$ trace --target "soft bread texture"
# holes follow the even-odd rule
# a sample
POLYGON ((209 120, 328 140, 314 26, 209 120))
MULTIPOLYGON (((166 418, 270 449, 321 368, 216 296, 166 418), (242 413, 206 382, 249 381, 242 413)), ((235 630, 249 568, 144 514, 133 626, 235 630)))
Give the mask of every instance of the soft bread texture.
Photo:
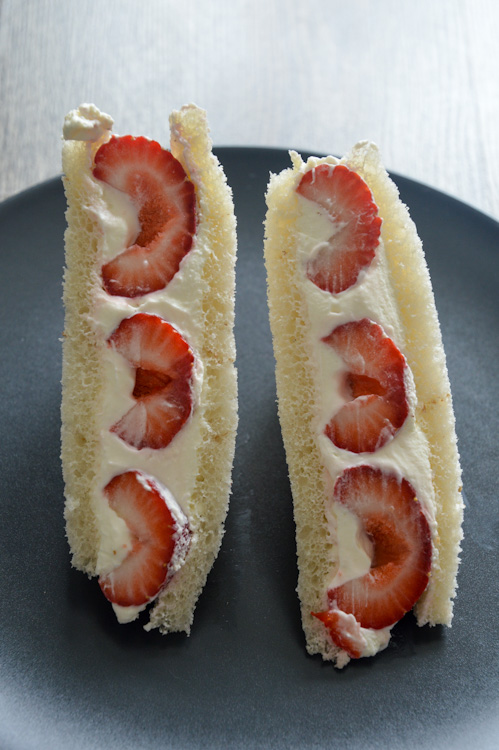
MULTIPOLYGON (((430 447, 430 459, 436 506, 436 532, 433 542, 437 550, 428 587, 414 608, 419 625, 451 624, 459 559, 463 509, 459 460, 455 431, 455 423, 445 357, 430 278, 421 243, 406 206, 400 201, 397 189, 382 165, 378 150, 373 144, 364 142, 357 145, 341 162, 360 174, 371 190, 383 221, 382 230, 389 270, 405 340, 404 354, 413 373, 417 395, 416 420, 426 436, 430 447)), ((320 653, 325 660, 337 660, 340 652, 332 642, 324 627, 311 613, 324 607, 324 580, 333 555, 324 509, 326 493, 323 464, 311 427, 314 415, 314 382, 306 345, 307 322, 305 309, 297 283, 296 244, 297 195, 295 191, 302 174, 303 162, 297 154, 292 154, 293 168, 271 176, 267 196, 265 253, 268 281, 268 298, 275 357, 279 415, 286 452, 293 497, 299 573, 297 589, 301 604, 302 622, 309 654, 320 653)), ((310 159, 307 169, 324 162, 339 163, 335 158, 310 159)))
MULTIPOLYGON (((181 631, 190 632, 194 608, 220 547, 228 507, 237 422, 237 379, 235 367, 234 316, 236 229, 232 196, 221 167, 212 150, 205 112, 191 105, 171 115, 171 149, 196 187, 197 211, 196 242, 208 244, 210 251, 203 267, 199 285, 204 321, 202 337, 196 349, 204 368, 202 391, 197 408, 202 410, 197 474, 187 513, 193 538, 186 562, 155 600, 146 629, 157 628, 162 632, 181 631)), ((66 141, 63 147, 63 181, 67 199, 66 264, 64 279, 65 328, 63 341, 62 462, 66 493, 65 518, 73 565, 91 576, 95 575, 99 537, 92 505, 100 456, 96 417, 102 392, 103 373, 100 352, 102 346, 91 320, 94 290, 101 285, 97 261, 99 236, 96 219, 89 210, 90 173, 95 146, 79 141, 66 141)))

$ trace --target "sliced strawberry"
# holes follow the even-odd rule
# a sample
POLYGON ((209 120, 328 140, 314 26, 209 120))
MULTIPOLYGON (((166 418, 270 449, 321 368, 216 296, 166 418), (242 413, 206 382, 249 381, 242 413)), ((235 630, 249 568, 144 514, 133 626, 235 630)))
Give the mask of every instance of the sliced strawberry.
POLYGON ((132 245, 102 267, 103 286, 108 293, 132 298, 162 289, 169 283, 178 270, 182 259, 191 249, 196 226, 195 209, 195 190, 179 161, 157 143, 142 137, 135 138, 131 136, 114 137, 102 145, 96 153, 93 173, 95 177, 128 194, 137 210, 141 230, 132 245))
POLYGON ((342 384, 342 391, 347 403, 339 409, 325 428, 325 433, 334 444, 343 449, 358 453, 376 451, 388 442, 402 426, 408 414, 408 405, 404 380, 406 360, 394 343, 384 332, 380 325, 365 318, 338 326, 321 341, 332 347, 344 361, 346 369, 342 384))
POLYGON ((360 626, 353 615, 347 614, 338 609, 332 609, 318 613, 312 613, 312 615, 324 623, 330 634, 331 638, 335 644, 339 648, 343 650, 352 658, 357 659, 361 657, 367 643, 361 633, 360 626))
POLYGON ((184 559, 189 547, 191 535, 187 519, 168 491, 153 479, 137 471, 128 471, 113 478, 104 489, 104 493, 111 508, 126 522, 132 537, 132 548, 121 564, 109 573, 100 577, 99 583, 106 598, 112 602, 123 607, 143 605, 152 600, 167 582, 184 559), (171 564, 174 558, 175 566, 171 564))
POLYGON ((123 320, 107 341, 121 354, 135 370, 135 383, 132 395, 138 402, 110 429, 128 444, 138 449, 146 448, 159 449, 166 447, 186 422, 192 410, 192 396, 191 381, 194 359, 191 349, 175 328, 158 316, 145 313, 139 313, 123 320))
POLYGON ((428 522, 414 491, 408 481, 397 476, 366 465, 346 469, 334 486, 334 500, 348 507, 360 520, 364 531, 372 544, 373 554, 369 573, 327 592, 333 608, 353 615, 362 627, 378 629, 393 625, 417 602, 428 584, 432 553, 431 533, 428 522))
POLYGON ((320 246, 308 262, 306 268, 306 276, 321 289, 336 294, 344 291, 356 283, 361 271, 369 266, 374 258, 380 235, 382 221, 378 216, 378 210, 369 187, 359 175, 343 165, 322 164, 305 173, 297 188, 299 194, 316 203, 327 211, 332 224, 332 233, 328 241, 320 246))

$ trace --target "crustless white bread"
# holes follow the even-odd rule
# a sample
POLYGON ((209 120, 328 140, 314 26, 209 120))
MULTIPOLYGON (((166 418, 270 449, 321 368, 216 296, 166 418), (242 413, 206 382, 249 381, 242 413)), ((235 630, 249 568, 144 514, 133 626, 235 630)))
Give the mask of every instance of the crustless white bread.
MULTIPOLYGON (((433 555, 428 585, 414 607, 418 624, 450 624, 459 557, 463 506, 454 417, 445 357, 430 278, 421 243, 408 211, 399 198, 397 188, 382 166, 377 147, 363 141, 339 162, 331 157, 304 162, 292 152, 293 167, 271 177, 267 197, 265 256, 268 280, 268 298, 275 356, 279 415, 286 452, 293 497, 299 572, 298 589, 307 649, 343 666, 352 654, 345 651, 321 620, 312 615, 331 607, 328 585, 339 568, 339 532, 327 512, 331 497, 330 483, 345 467, 373 463, 376 452, 351 453, 337 449, 327 463, 322 449, 328 441, 317 433, 318 410, 328 407, 321 399, 318 386, 323 376, 310 344, 311 312, 303 291, 313 284, 304 277, 302 256, 299 251, 308 230, 298 221, 305 199, 295 191, 305 174, 323 163, 333 167, 339 163, 359 175, 369 188, 382 220, 380 245, 371 269, 363 270, 352 290, 370 284, 371 294, 359 303, 341 301, 353 299, 351 290, 336 294, 313 291, 331 322, 326 332, 334 327, 334 320, 355 318, 355 303, 365 311, 362 316, 375 320, 377 280, 374 274, 384 274, 383 284, 391 289, 393 314, 390 328, 412 374, 413 392, 410 413, 412 424, 428 445, 429 457, 425 480, 433 494, 431 520, 433 555), (353 304, 351 314, 345 305, 353 304)), ((365 647, 361 655, 371 655, 387 645, 389 635, 372 648, 365 647)), ((389 459, 384 458, 377 463, 384 468, 389 465, 389 459)), ((412 457, 408 454, 403 460, 410 466, 412 457)))
MULTIPOLYGON (((237 389, 235 365, 234 316, 236 229, 232 196, 221 167, 213 153, 205 113, 192 104, 171 115, 171 151, 195 187, 196 227, 193 247, 183 260, 179 273, 195 262, 189 294, 196 302, 196 341, 193 347, 197 369, 202 375, 191 418, 196 420, 198 431, 193 443, 192 461, 196 469, 189 495, 182 508, 190 528, 190 547, 183 563, 160 591, 150 608, 149 628, 159 628, 160 632, 190 631, 195 605, 220 548, 229 499, 237 417, 237 389), (195 259, 202 252, 202 260, 195 259)), ((101 275, 103 230, 99 214, 102 208, 102 189, 92 174, 96 151, 110 138, 108 122, 100 129, 98 109, 84 104, 75 116, 89 132, 93 126, 96 132, 73 138, 70 133, 63 147, 63 180, 67 199, 66 266, 64 277, 65 328, 63 341, 62 460, 66 499, 65 518, 73 565, 90 576, 100 575, 98 562, 102 531, 95 503, 102 503, 102 426, 99 421, 109 384, 105 386, 109 373, 104 363, 105 352, 109 349, 105 336, 95 321, 96 300, 103 300, 101 275)), ((116 297, 125 317, 136 311, 154 312, 146 300, 153 296, 158 306, 169 292, 169 285, 163 290, 128 302, 116 297)), ((133 449, 130 469, 138 469, 143 451, 133 449)), ((161 453, 166 456, 180 438, 176 437, 161 453)), ((183 456, 184 464, 192 459, 183 456)))

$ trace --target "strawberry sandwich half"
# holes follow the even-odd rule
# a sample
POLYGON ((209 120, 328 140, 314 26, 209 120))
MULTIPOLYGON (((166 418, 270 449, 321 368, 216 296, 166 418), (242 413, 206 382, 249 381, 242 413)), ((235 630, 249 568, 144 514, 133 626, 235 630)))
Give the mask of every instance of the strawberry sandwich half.
POLYGON ((362 142, 346 158, 310 158, 306 163, 293 151, 292 168, 272 177, 268 188, 265 249, 270 317, 276 363, 278 404, 293 496, 299 570, 298 589, 307 649, 342 668, 349 660, 373 655, 387 646, 393 626, 413 607, 419 625, 451 624, 460 549, 463 506, 454 416, 443 344, 428 270, 416 229, 373 144, 362 142))
POLYGON ((195 605, 220 547, 228 507, 237 420, 237 389, 233 332, 236 237, 232 196, 222 169, 212 152, 205 113, 193 105, 172 114, 170 151, 148 138, 111 135, 112 119, 90 104, 68 113, 64 123, 63 180, 67 200, 66 263, 64 278, 65 329, 63 341, 62 460, 66 494, 65 519, 74 567, 98 578, 103 594, 111 603, 120 622, 131 622, 152 602, 147 629, 158 628, 161 632, 190 631, 195 605))

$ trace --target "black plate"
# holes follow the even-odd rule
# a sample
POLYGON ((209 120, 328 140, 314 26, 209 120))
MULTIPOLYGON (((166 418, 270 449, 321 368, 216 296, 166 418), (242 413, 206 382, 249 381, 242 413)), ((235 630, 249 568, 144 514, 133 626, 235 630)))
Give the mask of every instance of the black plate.
POLYGON ((139 623, 118 627, 95 582, 71 569, 63 522, 63 490, 59 457, 60 343, 63 321, 61 286, 65 202, 60 181, 55 178, 0 205, 2 295, 0 424, 3 432, 0 469, 2 529, 0 548, 1 591, 0 738, 1 749, 182 748, 496 748, 499 734, 498 605, 497 571, 499 526, 497 501, 499 370, 499 319, 497 284, 499 277, 499 225, 466 205, 408 179, 396 178, 424 241, 438 305, 454 395, 467 506, 460 588, 452 630, 417 628, 411 614, 396 627, 390 647, 375 658, 353 663, 340 672, 305 652, 295 591, 296 569, 291 499, 276 410, 272 349, 268 325, 262 245, 265 189, 270 171, 278 172, 290 162, 282 150, 219 148, 218 153, 234 191, 239 233, 237 316, 240 417, 232 500, 223 547, 198 605, 191 638, 145 633, 139 623))

